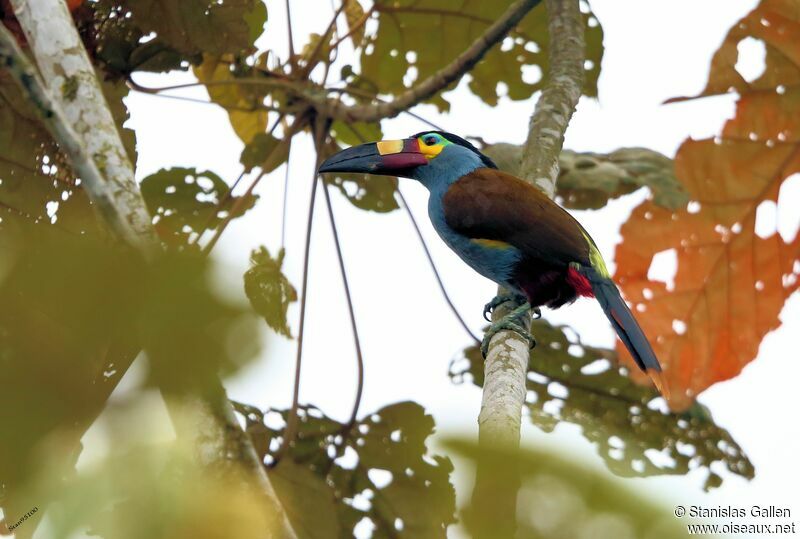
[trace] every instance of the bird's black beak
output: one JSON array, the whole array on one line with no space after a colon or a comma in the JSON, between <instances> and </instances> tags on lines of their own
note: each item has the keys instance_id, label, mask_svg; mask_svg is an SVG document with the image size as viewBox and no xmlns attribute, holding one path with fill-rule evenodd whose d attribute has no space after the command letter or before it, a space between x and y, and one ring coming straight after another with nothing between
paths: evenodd
<instances>
[{"instance_id":1,"label":"bird's black beak","mask_svg":"<svg viewBox=\"0 0 800 539\"><path fill-rule=\"evenodd\" d=\"M364 144L345 149L335 154L324 161L319 168L319 172L369 173L370 174L409 177L415 167L428 164L428 160L420 150L417 138L410 139L384 141Z\"/></svg>"}]
</instances>

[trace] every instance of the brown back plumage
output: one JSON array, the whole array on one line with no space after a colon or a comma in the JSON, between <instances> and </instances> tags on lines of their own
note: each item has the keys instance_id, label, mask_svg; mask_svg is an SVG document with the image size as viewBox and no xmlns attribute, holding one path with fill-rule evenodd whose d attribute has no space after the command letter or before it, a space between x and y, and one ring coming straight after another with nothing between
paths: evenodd
<instances>
[{"instance_id":1,"label":"brown back plumage","mask_svg":"<svg viewBox=\"0 0 800 539\"><path fill-rule=\"evenodd\" d=\"M520 250L526 257L551 266L566 266L573 261L589 266L589 245L578 222L568 213L533 186L514 176L495 169L479 168L453 183L443 197L445 220L453 230L470 238L496 240L508 243Z\"/></svg>"}]
</instances>

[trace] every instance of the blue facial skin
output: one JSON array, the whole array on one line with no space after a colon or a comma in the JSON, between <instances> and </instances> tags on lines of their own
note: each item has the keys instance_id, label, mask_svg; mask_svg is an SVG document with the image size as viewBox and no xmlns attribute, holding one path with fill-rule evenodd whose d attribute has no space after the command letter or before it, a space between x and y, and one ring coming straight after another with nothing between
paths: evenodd
<instances>
[{"instance_id":1,"label":"blue facial skin","mask_svg":"<svg viewBox=\"0 0 800 539\"><path fill-rule=\"evenodd\" d=\"M430 192L428 211L433 226L445 243L471 267L485 277L508 288L515 289L510 281L513 266L521 257L520 251L513 247L501 248L484 246L455 231L446 224L442 200L449 187L461 177L475 170L486 166L474 152L457 144L447 144L441 152L426 165L416 167L412 173L412 177L424 185Z\"/></svg>"}]
</instances>

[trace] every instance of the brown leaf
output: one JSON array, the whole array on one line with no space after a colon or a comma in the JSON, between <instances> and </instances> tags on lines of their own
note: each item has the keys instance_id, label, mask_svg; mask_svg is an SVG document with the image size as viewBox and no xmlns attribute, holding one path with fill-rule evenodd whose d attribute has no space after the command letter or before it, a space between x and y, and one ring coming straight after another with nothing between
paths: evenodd
<instances>
[{"instance_id":1,"label":"brown leaf","mask_svg":"<svg viewBox=\"0 0 800 539\"><path fill-rule=\"evenodd\" d=\"M800 84L800 49L797 38L800 33L800 0L763 0L756 8L732 27L721 46L712 59L708 82L704 90L697 97L727 93L733 91L741 95L758 90L772 91L779 86L789 87ZM760 77L748 83L736 69L739 42L747 38L759 39L764 43L766 51L766 68ZM668 103L694 98L690 97L681 97L668 100Z\"/></svg>"},{"instance_id":2,"label":"brown leaf","mask_svg":"<svg viewBox=\"0 0 800 539\"><path fill-rule=\"evenodd\" d=\"M719 138L685 142L676 154L676 175L688 191L692 201L687 209L672 212L645 201L622 228L623 241L617 249L617 277L661 360L672 393L671 408L687 409L698 394L716 382L735 377L757 354L763 336L779 326L779 314L786 299L797 289L800 272L800 237L785 239L775 231L767 236L756 233L756 214L760 206L776 204L781 185L788 177L800 172L800 88L792 86L800 75L800 41L788 37L800 27L800 0L766 0L734 27L712 63L707 91L713 93L732 86L741 93L735 117L726 123ZM737 56L735 44L748 34L766 40L769 57L766 73L751 85L738 81L732 70ZM678 264L673 287L646 277L655 254L674 249Z\"/></svg>"}]
</instances>

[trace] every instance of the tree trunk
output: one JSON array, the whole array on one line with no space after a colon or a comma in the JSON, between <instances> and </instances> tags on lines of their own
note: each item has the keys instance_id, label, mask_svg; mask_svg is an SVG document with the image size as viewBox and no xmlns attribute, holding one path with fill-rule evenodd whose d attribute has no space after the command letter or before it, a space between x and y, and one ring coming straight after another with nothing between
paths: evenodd
<instances>
[{"instance_id":1,"label":"tree trunk","mask_svg":"<svg viewBox=\"0 0 800 539\"><path fill-rule=\"evenodd\" d=\"M550 38L550 72L530 121L529 132L523 152L520 176L553 198L559 170L558 161L567 127L581 94L584 75L584 28L578 0L546 0ZM513 331L503 331L496 334L490 344L486 360L481 411L479 417L479 444L484 447L518 448L519 444L522 409L525 403L527 366L531 357L527 341ZM519 486L518 474L507 463L493 462L487 457L479 460L472 505L481 512L470 516L474 535L480 538L512 538L516 529L516 499ZM493 312L493 321L497 321L516 305L507 303ZM529 317L524 326L530 327Z\"/></svg>"}]
</instances>

